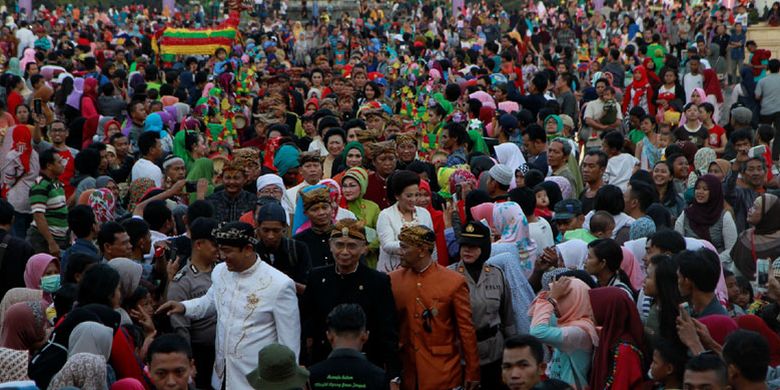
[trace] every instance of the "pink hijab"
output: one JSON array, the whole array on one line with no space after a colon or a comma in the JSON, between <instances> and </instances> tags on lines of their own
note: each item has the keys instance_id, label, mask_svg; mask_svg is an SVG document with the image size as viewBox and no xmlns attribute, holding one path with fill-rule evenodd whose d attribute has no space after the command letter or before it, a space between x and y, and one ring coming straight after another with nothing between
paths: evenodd
<instances>
[{"instance_id":1,"label":"pink hijab","mask_svg":"<svg viewBox=\"0 0 780 390\"><path fill-rule=\"evenodd\" d=\"M631 250L624 246L621 247L623 255L623 260L621 263L621 268L629 277L632 288L637 291L642 288L645 275L639 263Z\"/></svg>"},{"instance_id":2,"label":"pink hijab","mask_svg":"<svg viewBox=\"0 0 780 390\"><path fill-rule=\"evenodd\" d=\"M58 260L54 257L45 253L39 253L29 258L24 273L23 277L26 287L30 289L40 289L41 279L46 269L51 262L55 262L59 266Z\"/></svg>"},{"instance_id":3,"label":"pink hijab","mask_svg":"<svg viewBox=\"0 0 780 390\"><path fill-rule=\"evenodd\" d=\"M28 48L24 50L23 58L21 59L19 63L21 71L24 72L28 63L34 63L36 62L35 55L35 49L31 48Z\"/></svg>"},{"instance_id":4,"label":"pink hijab","mask_svg":"<svg viewBox=\"0 0 780 390\"><path fill-rule=\"evenodd\" d=\"M566 326L576 327L581 329L590 337L592 345L597 346L599 341L598 333L595 326L593 318L593 312L589 295L590 288L581 280L573 277L569 279L568 293L558 300L558 309L560 313L557 324L559 327ZM532 317L532 321L531 326L543 323L549 320L549 317L539 315L537 312L541 306L534 304L529 308L528 315ZM546 300L550 291L542 291L535 301Z\"/></svg>"},{"instance_id":5,"label":"pink hijab","mask_svg":"<svg viewBox=\"0 0 780 390\"><path fill-rule=\"evenodd\" d=\"M471 208L471 214L475 221L479 221L483 220L487 221L490 227L494 227L493 214L494 207L494 203L483 203L478 205Z\"/></svg>"},{"instance_id":6,"label":"pink hijab","mask_svg":"<svg viewBox=\"0 0 780 390\"><path fill-rule=\"evenodd\" d=\"M477 99L481 102L483 107L489 107L495 110L496 108L495 99L494 101L493 97L486 92L482 91L477 91L469 95L469 98Z\"/></svg>"}]
</instances>

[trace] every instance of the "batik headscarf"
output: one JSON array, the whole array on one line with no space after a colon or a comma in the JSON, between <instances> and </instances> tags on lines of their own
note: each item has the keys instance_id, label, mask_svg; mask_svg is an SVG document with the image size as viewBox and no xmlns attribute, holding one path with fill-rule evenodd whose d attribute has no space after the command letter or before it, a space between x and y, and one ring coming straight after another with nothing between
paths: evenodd
<instances>
[{"instance_id":1,"label":"batik headscarf","mask_svg":"<svg viewBox=\"0 0 780 390\"><path fill-rule=\"evenodd\" d=\"M694 156L694 167L695 171L690 173L688 178L687 187L690 188L694 187L696 182L699 177L708 173L709 167L717 158L715 151L709 147L705 147L697 150Z\"/></svg>"},{"instance_id":2,"label":"batik headscarf","mask_svg":"<svg viewBox=\"0 0 780 390\"><path fill-rule=\"evenodd\" d=\"M102 225L104 223L115 220L116 204L115 194L110 190L105 188L101 188L93 191L89 196L88 203L94 212L97 223Z\"/></svg>"},{"instance_id":3,"label":"batik headscarf","mask_svg":"<svg viewBox=\"0 0 780 390\"><path fill-rule=\"evenodd\" d=\"M311 225L307 216L305 215L304 194L320 189L324 189L328 191L328 198L330 198L330 189L326 185L320 184L308 186L301 189L296 203L295 214L293 218L293 235L303 231Z\"/></svg>"},{"instance_id":4,"label":"batik headscarf","mask_svg":"<svg viewBox=\"0 0 780 390\"><path fill-rule=\"evenodd\" d=\"M139 178L132 181L128 189L128 193L129 199L127 207L128 211L132 212L136 205L141 202L142 198L146 195L147 192L155 187L155 183L152 179L148 178Z\"/></svg>"},{"instance_id":5,"label":"batik headscarf","mask_svg":"<svg viewBox=\"0 0 780 390\"><path fill-rule=\"evenodd\" d=\"M28 380L28 367L30 358L28 350L16 350L8 348L4 348L0 347L0 383Z\"/></svg>"},{"instance_id":6,"label":"batik headscarf","mask_svg":"<svg viewBox=\"0 0 780 390\"><path fill-rule=\"evenodd\" d=\"M53 377L48 387L54 389L59 389L67 387L75 387L81 389L107 389L106 359L101 356L89 353L78 353L68 358L67 361L60 371Z\"/></svg>"}]
</instances>

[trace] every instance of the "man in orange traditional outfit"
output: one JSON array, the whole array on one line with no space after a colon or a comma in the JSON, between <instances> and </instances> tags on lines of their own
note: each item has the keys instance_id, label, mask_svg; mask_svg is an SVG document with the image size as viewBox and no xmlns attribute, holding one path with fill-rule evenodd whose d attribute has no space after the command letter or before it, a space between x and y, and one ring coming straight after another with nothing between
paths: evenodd
<instances>
[{"instance_id":1,"label":"man in orange traditional outfit","mask_svg":"<svg viewBox=\"0 0 780 390\"><path fill-rule=\"evenodd\" d=\"M480 370L475 330L473 326L468 287L464 276L435 263L431 258L436 237L433 231L425 226L404 226L399 235L401 254L401 268L389 273L400 325L400 340L403 365L403 374L400 380L400 388L406 390L434 390L453 389L463 385L467 390L478 389ZM461 360L465 360L465 369L461 364Z\"/></svg>"}]
</instances>

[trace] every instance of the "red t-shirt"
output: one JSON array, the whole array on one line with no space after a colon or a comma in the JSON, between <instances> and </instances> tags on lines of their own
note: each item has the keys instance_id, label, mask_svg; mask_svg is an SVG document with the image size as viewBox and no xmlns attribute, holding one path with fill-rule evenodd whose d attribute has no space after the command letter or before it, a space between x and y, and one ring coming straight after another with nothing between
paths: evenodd
<instances>
[{"instance_id":1,"label":"red t-shirt","mask_svg":"<svg viewBox=\"0 0 780 390\"><path fill-rule=\"evenodd\" d=\"M71 184L71 180L75 175L75 156L71 152L69 148L62 150L56 150L56 152L60 157L63 161L64 171L59 177L60 182L63 184L66 196L68 199L75 191L75 187Z\"/></svg>"},{"instance_id":2,"label":"red t-shirt","mask_svg":"<svg viewBox=\"0 0 780 390\"><path fill-rule=\"evenodd\" d=\"M725 133L725 129L719 125L715 124L712 128L708 129L708 141L710 146L716 148L724 147L721 143L721 138Z\"/></svg>"}]
</instances>

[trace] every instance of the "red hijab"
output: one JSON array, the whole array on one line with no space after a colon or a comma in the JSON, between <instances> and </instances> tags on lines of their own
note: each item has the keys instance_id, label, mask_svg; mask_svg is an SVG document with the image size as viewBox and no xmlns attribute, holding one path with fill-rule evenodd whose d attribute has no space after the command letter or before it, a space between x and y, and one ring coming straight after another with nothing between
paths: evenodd
<instances>
[{"instance_id":1,"label":"red hijab","mask_svg":"<svg viewBox=\"0 0 780 390\"><path fill-rule=\"evenodd\" d=\"M714 95L718 103L722 103L724 100L721 87L720 82L717 77L717 75L713 69L704 69L702 73L703 75L703 84L704 90L707 95Z\"/></svg>"},{"instance_id":2,"label":"red hijab","mask_svg":"<svg viewBox=\"0 0 780 390\"><path fill-rule=\"evenodd\" d=\"M432 194L431 190L430 185L427 180L420 180L420 182L419 187L420 191L424 191L428 194L429 198ZM441 211L434 209L432 205L432 201L426 206L426 209L433 217L434 213L442 213Z\"/></svg>"},{"instance_id":3,"label":"red hijab","mask_svg":"<svg viewBox=\"0 0 780 390\"><path fill-rule=\"evenodd\" d=\"M86 118L82 130L82 148L87 148L92 142L94 136L97 132L100 116L94 116Z\"/></svg>"},{"instance_id":4,"label":"red hijab","mask_svg":"<svg viewBox=\"0 0 780 390\"><path fill-rule=\"evenodd\" d=\"M724 345L727 337L732 333L739 329L738 324L730 317L726 315L709 315L697 319L706 326L712 338L721 345Z\"/></svg>"},{"instance_id":5,"label":"red hijab","mask_svg":"<svg viewBox=\"0 0 780 390\"><path fill-rule=\"evenodd\" d=\"M30 130L27 125L18 125L13 128L13 149L20 152L20 160L24 168L25 173L30 171L30 161L32 153L32 139Z\"/></svg>"},{"instance_id":6,"label":"red hijab","mask_svg":"<svg viewBox=\"0 0 780 390\"><path fill-rule=\"evenodd\" d=\"M484 106L480 108L479 117L478 119L482 122L484 126L492 122L492 120L495 114L495 110L491 107L488 107Z\"/></svg>"},{"instance_id":7,"label":"red hijab","mask_svg":"<svg viewBox=\"0 0 780 390\"><path fill-rule=\"evenodd\" d=\"M115 120L110 120L104 124L103 129L103 133L104 143L109 143L108 131L110 126L115 125L120 129L120 133L122 128L121 123Z\"/></svg>"},{"instance_id":8,"label":"red hijab","mask_svg":"<svg viewBox=\"0 0 780 390\"><path fill-rule=\"evenodd\" d=\"M594 354L590 377L590 388L595 389L604 389L612 368L613 350L617 343L628 343L640 349L643 345L643 335L644 329L635 304L622 288L615 287L603 287L589 290L590 299L596 325L600 326L599 335L599 342Z\"/></svg>"},{"instance_id":9,"label":"red hijab","mask_svg":"<svg viewBox=\"0 0 780 390\"><path fill-rule=\"evenodd\" d=\"M736 321L740 328L756 332L762 335L769 345L770 353L770 366L773 367L780 365L780 336L775 332L759 317L755 315L744 315L736 318Z\"/></svg>"},{"instance_id":10,"label":"red hijab","mask_svg":"<svg viewBox=\"0 0 780 390\"><path fill-rule=\"evenodd\" d=\"M647 69L643 66L638 66L634 68L634 75L641 75L641 80L634 79L627 89L629 90L624 94L623 107L624 111L628 111L628 100L631 99L631 107L639 106L642 97L646 97L647 106L651 113L654 111L652 103L652 87L651 87Z\"/></svg>"},{"instance_id":11,"label":"red hijab","mask_svg":"<svg viewBox=\"0 0 780 390\"><path fill-rule=\"evenodd\" d=\"M98 93L97 89L98 87L98 80L91 77L86 78L84 83L82 99L87 98L91 100L97 109L97 101Z\"/></svg>"}]
</instances>

